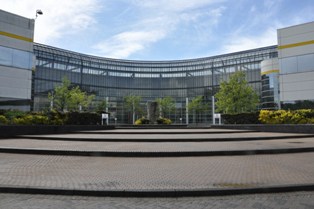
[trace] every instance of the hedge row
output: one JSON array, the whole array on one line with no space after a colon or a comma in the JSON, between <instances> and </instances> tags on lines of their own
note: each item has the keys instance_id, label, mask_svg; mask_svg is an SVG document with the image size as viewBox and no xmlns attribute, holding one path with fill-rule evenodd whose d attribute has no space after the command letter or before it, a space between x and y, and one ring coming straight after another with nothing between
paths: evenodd
<instances>
[{"instance_id":1,"label":"hedge row","mask_svg":"<svg viewBox=\"0 0 314 209\"><path fill-rule=\"evenodd\" d=\"M260 124L259 117L259 112L255 112L253 113L249 113L231 114L223 114L222 117L222 122L225 124Z\"/></svg>"},{"instance_id":2,"label":"hedge row","mask_svg":"<svg viewBox=\"0 0 314 209\"><path fill-rule=\"evenodd\" d=\"M101 115L96 113L80 112L73 112L63 113L55 111L35 113L33 112L27 113L19 111L6 111L0 110L0 125L6 125L10 124L21 125L96 125L101 123Z\"/></svg>"},{"instance_id":3,"label":"hedge row","mask_svg":"<svg viewBox=\"0 0 314 209\"><path fill-rule=\"evenodd\" d=\"M260 112L259 119L262 123L269 124L314 124L314 110L312 109L303 109L299 110L278 110L274 111L268 110L261 110Z\"/></svg>"}]
</instances>

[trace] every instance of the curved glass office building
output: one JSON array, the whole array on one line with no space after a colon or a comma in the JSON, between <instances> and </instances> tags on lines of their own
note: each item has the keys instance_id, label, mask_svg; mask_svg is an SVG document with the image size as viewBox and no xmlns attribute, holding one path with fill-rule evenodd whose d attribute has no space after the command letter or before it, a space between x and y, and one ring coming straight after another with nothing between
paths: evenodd
<instances>
[{"instance_id":1,"label":"curved glass office building","mask_svg":"<svg viewBox=\"0 0 314 209\"><path fill-rule=\"evenodd\" d=\"M141 97L141 107L135 117L146 116L148 103L160 98L171 97L175 102L175 110L164 113L164 117L170 118L175 124L188 123L212 123L211 99L219 89L220 83L227 80L231 74L237 71L243 71L246 75L246 79L260 97L259 109L302 108L314 108L314 39L314 21L277 30L278 45L203 58L167 61L146 61L113 59L88 55L40 44L33 42L34 28L34 20L0 10L0 22L2 26L0 30L0 109L16 109L28 111L33 110L38 111L51 108L53 104L48 101L48 94L53 92L55 87L61 84L63 78L67 77L71 82L73 86L78 86L87 93L95 95L95 100L90 109L94 110L100 102L106 101L108 105L106 111L110 113L110 123L129 124L133 122L133 115L127 107L125 98L132 95ZM201 97L205 108L200 111L188 111L188 105L197 97Z\"/></svg>"},{"instance_id":2,"label":"curved glass office building","mask_svg":"<svg viewBox=\"0 0 314 209\"><path fill-rule=\"evenodd\" d=\"M203 58L171 61L147 61L125 60L105 58L92 56L69 51L45 45L34 43L34 52L36 56L36 69L33 76L33 84L32 93L33 109L37 111L42 109L49 108L50 104L47 98L48 93L53 91L54 87L60 84L62 80L65 76L70 79L72 84L80 86L82 90L96 95L96 101L107 101L109 105L110 119L112 123L124 124L131 123L131 114L125 109L124 100L125 97L131 95L141 96L141 102L144 110L147 102L168 96L172 97L175 101L175 111L169 112L167 116L175 123L207 123L211 122L211 113L210 106L211 96L217 92L220 82L227 79L234 71L245 71L248 82L256 91L260 96L261 88L261 61L277 57L277 46L272 46L245 51ZM202 96L207 103L209 108L196 117L189 117L187 110L187 103L197 96ZM140 113L137 117L141 117Z\"/></svg>"}]
</instances>

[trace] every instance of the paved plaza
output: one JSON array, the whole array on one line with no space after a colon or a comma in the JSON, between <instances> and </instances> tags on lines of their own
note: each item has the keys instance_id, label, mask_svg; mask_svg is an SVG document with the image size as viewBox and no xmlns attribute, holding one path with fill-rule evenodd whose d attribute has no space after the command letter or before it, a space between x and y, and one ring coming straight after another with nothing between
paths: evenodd
<instances>
[{"instance_id":1,"label":"paved plaza","mask_svg":"<svg viewBox=\"0 0 314 209\"><path fill-rule=\"evenodd\" d=\"M14 137L0 140L0 208L231 208L313 208L314 172L314 136L305 134L271 133L230 130L201 129L151 130L123 130L95 131L55 135L34 135ZM115 157L97 155L97 153L107 151L121 153L165 153L170 152L179 153L177 157L127 157L123 155ZM262 150L273 150L273 154L256 154ZM239 155L235 155L230 151L247 151ZM28 154L15 153L16 150L26 150ZM198 152L208 152L209 156L199 156ZM85 152L92 152L91 156L79 156ZM187 152L193 153L188 158L183 155ZM50 154L51 152L60 150L64 152ZM211 156L210 153L218 151L217 155ZM116 139L116 141L106 141L106 139ZM122 141L128 138L135 141ZM136 141L136 139L145 139L145 141ZM155 200L151 197L160 197Z\"/></svg>"},{"instance_id":2,"label":"paved plaza","mask_svg":"<svg viewBox=\"0 0 314 209\"><path fill-rule=\"evenodd\" d=\"M293 193L288 193L248 195L227 196L211 197L196 197L174 198L119 198L76 196L46 195L11 194L0 194L0 208L9 209L232 209L310 209L314 209L314 192L297 192Z\"/></svg>"}]
</instances>

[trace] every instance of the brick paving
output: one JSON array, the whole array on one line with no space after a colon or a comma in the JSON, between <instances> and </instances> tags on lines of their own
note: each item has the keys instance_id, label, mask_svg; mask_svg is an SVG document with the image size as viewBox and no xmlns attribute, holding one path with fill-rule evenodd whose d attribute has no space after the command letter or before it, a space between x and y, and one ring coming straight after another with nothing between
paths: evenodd
<instances>
[{"instance_id":1,"label":"brick paving","mask_svg":"<svg viewBox=\"0 0 314 209\"><path fill-rule=\"evenodd\" d=\"M171 158L138 158L88 157L50 156L11 154L0 154L0 185L11 187L26 187L67 189L86 190L108 190L112 191L125 190L129 191L184 190L195 190L224 188L228 189L253 188L273 186L282 186L312 184L314 183L314 153L301 153L299 154L262 155L224 157L201 157L195 158L191 157Z\"/></svg>"},{"instance_id":2,"label":"brick paving","mask_svg":"<svg viewBox=\"0 0 314 209\"><path fill-rule=\"evenodd\" d=\"M7 209L122 209L145 209L149 208L158 209L228 209L232 208L237 209L314 209L314 192L297 192L295 193L261 194L255 195L228 196L216 197L199 197L177 198L117 198L95 197L70 196L47 195L33 195L11 194L0 194L0 208Z\"/></svg>"},{"instance_id":3,"label":"brick paving","mask_svg":"<svg viewBox=\"0 0 314 209\"><path fill-rule=\"evenodd\" d=\"M291 154L258 155L236 156L188 157L139 158L115 157L95 157L48 155L16 154L0 153L0 188L32 188L95 191L193 191L260 188L300 186L305 185L314 186L314 152ZM43 135L48 139L55 137L57 140L35 139L36 135L25 138L7 139L0 139L0 148L8 148L62 150L95 151L137 152L170 152L248 150L279 149L305 148L314 147L314 137L303 134L250 132L227 130L224 134L222 129L186 129L188 134L171 133L169 129L165 130L129 130L115 130L106 135L106 131L53 135ZM210 197L162 198L118 198L79 196L14 194L0 193L0 208L8 209L13 208L41 208L45 209L58 208L180 208L259 208L314 208L314 192L295 192L278 194L264 194ZM213 142L180 142L180 139L196 139L194 138L223 139L230 138L236 139L230 142L219 141ZM62 140L62 138L87 139L117 139L117 142L75 141ZM153 142L125 142L119 141L127 138L132 139L149 139ZM245 141L237 140L242 138L247 139L254 137L267 137L269 140ZM178 142L167 142L166 139L178 139ZM291 137L284 139L271 139L274 137ZM157 143L155 139L165 139ZM179 129L173 131L179 133ZM152 131L156 134L148 134Z\"/></svg>"}]
</instances>

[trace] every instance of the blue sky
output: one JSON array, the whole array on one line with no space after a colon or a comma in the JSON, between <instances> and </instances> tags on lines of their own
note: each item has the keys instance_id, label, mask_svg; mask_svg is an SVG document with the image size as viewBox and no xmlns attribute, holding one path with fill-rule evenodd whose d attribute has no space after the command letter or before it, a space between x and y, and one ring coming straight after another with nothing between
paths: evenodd
<instances>
[{"instance_id":1,"label":"blue sky","mask_svg":"<svg viewBox=\"0 0 314 209\"><path fill-rule=\"evenodd\" d=\"M82 53L105 57L138 60L173 60L202 57L234 52L277 44L276 29L303 23L314 21L314 0L186 0L9 0L0 0L1 9L30 18L34 18L36 9L41 9L44 14L36 19L35 42L46 44Z\"/></svg>"}]
</instances>

